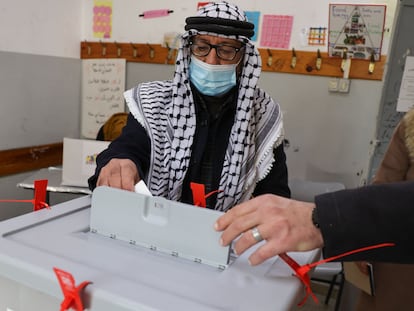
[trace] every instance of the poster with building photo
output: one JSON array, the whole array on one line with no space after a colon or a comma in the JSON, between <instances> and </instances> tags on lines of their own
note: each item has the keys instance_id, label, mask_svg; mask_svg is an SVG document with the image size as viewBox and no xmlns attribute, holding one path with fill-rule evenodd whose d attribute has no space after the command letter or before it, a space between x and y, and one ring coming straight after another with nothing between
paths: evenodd
<instances>
[{"instance_id":1,"label":"poster with building photo","mask_svg":"<svg viewBox=\"0 0 414 311\"><path fill-rule=\"evenodd\" d=\"M343 57L345 51L347 57L359 59L365 59L370 60L372 55L376 61L380 60L386 13L386 5L367 5L345 4L330 4L329 28L328 43L328 54L332 57Z\"/></svg>"}]
</instances>

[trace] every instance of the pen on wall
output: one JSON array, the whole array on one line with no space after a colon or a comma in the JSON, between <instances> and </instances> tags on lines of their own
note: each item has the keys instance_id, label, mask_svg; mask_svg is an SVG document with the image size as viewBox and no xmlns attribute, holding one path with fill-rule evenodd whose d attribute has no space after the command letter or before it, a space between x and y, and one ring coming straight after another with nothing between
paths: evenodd
<instances>
[{"instance_id":1,"label":"pen on wall","mask_svg":"<svg viewBox=\"0 0 414 311\"><path fill-rule=\"evenodd\" d=\"M155 18L160 17L167 16L175 11L167 9L161 9L159 10L154 10L146 11L141 14L139 14L139 17L148 18Z\"/></svg>"}]
</instances>

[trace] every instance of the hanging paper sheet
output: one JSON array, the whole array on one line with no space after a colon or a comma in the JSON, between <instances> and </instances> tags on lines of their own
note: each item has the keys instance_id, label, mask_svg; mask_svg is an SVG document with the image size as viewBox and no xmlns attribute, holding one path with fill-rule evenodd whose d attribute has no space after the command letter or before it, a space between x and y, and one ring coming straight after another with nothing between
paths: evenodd
<instances>
[{"instance_id":1,"label":"hanging paper sheet","mask_svg":"<svg viewBox=\"0 0 414 311\"><path fill-rule=\"evenodd\" d=\"M123 112L125 108L123 93L125 89L125 85L126 59L88 59L82 61L82 85L81 134L83 138L88 138L95 139L100 128L110 116L118 112Z\"/></svg>"},{"instance_id":2,"label":"hanging paper sheet","mask_svg":"<svg viewBox=\"0 0 414 311\"><path fill-rule=\"evenodd\" d=\"M112 34L112 1L108 0L103 1L101 0L95 0L93 10L93 33L95 38L111 38Z\"/></svg>"},{"instance_id":3,"label":"hanging paper sheet","mask_svg":"<svg viewBox=\"0 0 414 311\"><path fill-rule=\"evenodd\" d=\"M290 44L293 22L293 16L283 15L264 15L263 18L261 40L261 46L276 48L288 49Z\"/></svg>"}]
</instances>

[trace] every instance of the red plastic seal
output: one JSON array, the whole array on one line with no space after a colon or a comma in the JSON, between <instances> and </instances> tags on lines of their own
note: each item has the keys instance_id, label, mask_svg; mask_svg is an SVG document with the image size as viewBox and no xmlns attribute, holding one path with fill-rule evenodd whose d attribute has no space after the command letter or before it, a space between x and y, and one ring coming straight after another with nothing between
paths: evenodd
<instances>
[{"instance_id":1,"label":"red plastic seal","mask_svg":"<svg viewBox=\"0 0 414 311\"><path fill-rule=\"evenodd\" d=\"M61 304L61 311L69 310L71 308L77 311L83 311L84 307L81 298L81 292L91 281L85 281L75 287L75 281L71 273L62 270L55 267L53 269L57 277L63 293L64 299Z\"/></svg>"}]
</instances>

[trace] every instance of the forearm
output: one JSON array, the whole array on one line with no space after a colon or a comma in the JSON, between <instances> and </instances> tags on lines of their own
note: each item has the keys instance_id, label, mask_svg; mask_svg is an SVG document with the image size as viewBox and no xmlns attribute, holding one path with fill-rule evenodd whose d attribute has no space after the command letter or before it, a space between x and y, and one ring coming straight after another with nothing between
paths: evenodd
<instances>
[{"instance_id":1,"label":"forearm","mask_svg":"<svg viewBox=\"0 0 414 311\"><path fill-rule=\"evenodd\" d=\"M394 262L414 262L414 247L412 241L414 234L414 209L412 205L414 197L414 182L383 185L377 185L325 194L316 197L315 201L317 207L321 232L324 240L323 257L328 257L341 254L348 251L367 246L388 242L396 243L396 246L359 253L340 259L345 261L350 260L370 260Z\"/></svg>"}]
</instances>

